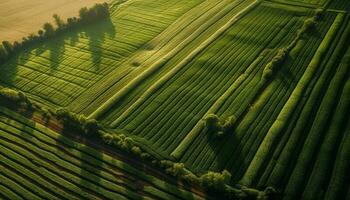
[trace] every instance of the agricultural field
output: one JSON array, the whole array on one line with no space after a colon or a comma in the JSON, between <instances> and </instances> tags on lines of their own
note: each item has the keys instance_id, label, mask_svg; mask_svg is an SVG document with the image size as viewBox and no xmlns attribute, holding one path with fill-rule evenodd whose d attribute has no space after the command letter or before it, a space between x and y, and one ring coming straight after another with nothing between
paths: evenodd
<instances>
[{"instance_id":1,"label":"agricultural field","mask_svg":"<svg viewBox=\"0 0 350 200\"><path fill-rule=\"evenodd\" d=\"M37 0L8 0L0 2L0 36L1 40L14 41L19 40L23 37L27 36L32 33L36 33L39 29L47 20L51 18L54 13L59 15L64 18L75 16L78 12L80 8L86 6L91 7L94 3L98 3L105 2L102 0L79 0L75 1L67 0L57 0L53 1Z\"/></svg>"},{"instance_id":2,"label":"agricultural field","mask_svg":"<svg viewBox=\"0 0 350 200\"><path fill-rule=\"evenodd\" d=\"M151 170L147 169L141 169L134 164L125 162L119 158L112 155L78 142L73 141L66 137L5 108L0 107L1 116L0 119L0 168L1 166L0 174L1 178L0 185L0 197L6 199L114 199L185 199L197 200L204 199L204 197L180 188L173 183L164 182L168 177L157 177L152 174Z\"/></svg>"},{"instance_id":3,"label":"agricultural field","mask_svg":"<svg viewBox=\"0 0 350 200\"><path fill-rule=\"evenodd\" d=\"M78 22L79 26L61 32L57 23L58 33L34 44L25 46L2 63L0 56L0 126L0 175L6 180L0 183L0 198L21 199L27 191L33 198L98 199L294 199L350 199L350 46L350 2L342 0L170 0L111 0L107 3L109 15L88 23ZM55 126L39 121L28 113L40 112L63 128L55 130ZM111 153L103 148L117 151ZM84 20L80 10L80 20Z\"/></svg>"}]
</instances>

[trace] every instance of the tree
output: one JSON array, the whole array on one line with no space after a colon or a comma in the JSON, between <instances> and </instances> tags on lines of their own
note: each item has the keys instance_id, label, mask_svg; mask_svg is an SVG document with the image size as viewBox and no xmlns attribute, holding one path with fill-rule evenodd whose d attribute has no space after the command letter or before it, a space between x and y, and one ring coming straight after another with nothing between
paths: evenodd
<instances>
[{"instance_id":1,"label":"tree","mask_svg":"<svg viewBox=\"0 0 350 200\"><path fill-rule=\"evenodd\" d=\"M53 35L54 35L55 30L52 24L47 22L47 24L46 22L43 26L43 28L45 32L45 36L49 37Z\"/></svg>"},{"instance_id":2,"label":"tree","mask_svg":"<svg viewBox=\"0 0 350 200\"><path fill-rule=\"evenodd\" d=\"M65 25L64 21L56 14L54 14L53 17L56 24L59 29L62 29Z\"/></svg>"},{"instance_id":3,"label":"tree","mask_svg":"<svg viewBox=\"0 0 350 200\"><path fill-rule=\"evenodd\" d=\"M79 16L81 20L85 20L87 18L88 14L88 8L86 7L84 7L80 9L79 12Z\"/></svg>"},{"instance_id":4,"label":"tree","mask_svg":"<svg viewBox=\"0 0 350 200\"><path fill-rule=\"evenodd\" d=\"M2 43L3 47L7 52L8 56L9 55L13 53L13 45L8 41L3 41Z\"/></svg>"},{"instance_id":5,"label":"tree","mask_svg":"<svg viewBox=\"0 0 350 200\"><path fill-rule=\"evenodd\" d=\"M5 60L9 57L8 56L7 52L2 45L0 45L0 62L6 61Z\"/></svg>"},{"instance_id":6,"label":"tree","mask_svg":"<svg viewBox=\"0 0 350 200\"><path fill-rule=\"evenodd\" d=\"M38 35L42 38L44 35L44 31L40 29L38 32Z\"/></svg>"},{"instance_id":7,"label":"tree","mask_svg":"<svg viewBox=\"0 0 350 200\"><path fill-rule=\"evenodd\" d=\"M13 45L14 51L18 50L19 48L20 50L21 44L19 42L15 41Z\"/></svg>"},{"instance_id":8,"label":"tree","mask_svg":"<svg viewBox=\"0 0 350 200\"><path fill-rule=\"evenodd\" d=\"M213 188L214 189L224 189L225 184L228 184L231 178L231 174L226 170L224 170L224 171L220 173L218 172L212 172L210 171L205 174L201 175L199 179L200 185L205 188L209 189Z\"/></svg>"}]
</instances>

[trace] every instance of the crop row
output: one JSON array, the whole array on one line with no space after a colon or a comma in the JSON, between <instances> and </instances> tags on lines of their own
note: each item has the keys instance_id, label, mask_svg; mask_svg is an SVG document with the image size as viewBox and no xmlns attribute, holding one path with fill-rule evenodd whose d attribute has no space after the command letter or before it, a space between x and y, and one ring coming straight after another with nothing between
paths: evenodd
<instances>
[{"instance_id":1,"label":"crop row","mask_svg":"<svg viewBox=\"0 0 350 200\"><path fill-rule=\"evenodd\" d=\"M1 148L0 155L1 159L0 163L2 176L6 177L2 183L17 194L25 198L25 194L32 195L32 199L50 198L51 199L79 199L83 198L88 199L94 198L123 199L151 199L155 198L168 199L200 199L200 197L193 195L185 190L179 189L175 186L160 180L134 168L125 163L84 145L74 142L67 138L51 131L38 124L33 124L29 121L5 109L1 109L2 113L10 114L16 120L7 118L2 115L0 118L0 134L1 140L0 144ZM143 185L139 188L137 185Z\"/></svg>"},{"instance_id":2,"label":"crop row","mask_svg":"<svg viewBox=\"0 0 350 200\"><path fill-rule=\"evenodd\" d=\"M229 3L232 1L226 1L213 8L210 12L217 11L208 16L209 13L204 13L200 18L189 25L186 30L182 31L184 38L174 38L172 45L178 45L173 49L167 50L171 52L164 55L160 54L158 58L150 64L144 63L138 68L143 69L141 68L148 67L143 71L138 70L133 73L134 74L127 84L115 89L119 92L114 94L95 111L89 117L99 119L112 110L126 107L125 114L122 113L121 119L137 106L135 104L139 104L144 97L140 98L139 95L130 97L129 93L144 87L143 89L146 90L141 93L143 96L152 94L158 86L162 85L174 74L185 66L190 60L201 52L233 24L237 22L242 17L261 2L255 1L243 1L239 0L234 3ZM171 63L178 54L188 47L189 47L187 54L182 54L183 57L175 63ZM123 102L125 97L134 104L130 104L128 106L120 105L121 101ZM118 120L111 125L117 124ZM203 12L199 10L198 12Z\"/></svg>"},{"instance_id":3,"label":"crop row","mask_svg":"<svg viewBox=\"0 0 350 200\"><path fill-rule=\"evenodd\" d=\"M195 124L205 113L213 102L223 94L239 75L243 73L246 67L250 65L279 31L287 24L289 19L287 13L285 19L277 18L276 15L283 15L283 11L278 10L267 6L260 6L249 14L229 30L175 75L140 106L121 124L120 128L132 132L147 139L152 145L165 150L170 153L179 143ZM245 26L255 20L261 20L262 23L272 21L276 22L274 27L262 26ZM261 13L267 13L262 16Z\"/></svg>"},{"instance_id":4,"label":"crop row","mask_svg":"<svg viewBox=\"0 0 350 200\"><path fill-rule=\"evenodd\" d=\"M78 30L66 33L56 37L45 43L24 51L3 65L3 68L7 75L0 78L2 82L6 84L24 91L30 94L34 99L47 104L61 106L67 106L95 83L106 75L118 69L122 61L130 56L147 42L153 38L161 32L180 16L201 1L151 1L146 3L139 1L121 7L111 11L111 19L102 21L87 27L83 27ZM40 86L45 83L47 86Z\"/></svg>"},{"instance_id":5,"label":"crop row","mask_svg":"<svg viewBox=\"0 0 350 200\"><path fill-rule=\"evenodd\" d=\"M241 122L235 130L233 135L229 136L223 141L208 141L213 144L208 144L207 133L205 129L199 136L198 141L192 145L182 160L190 166L192 166L197 170L207 170L205 169L218 170L225 168L231 170L235 180L239 180L250 162L256 151L258 146L264 137L266 133L295 86L295 82L289 79L285 79L284 73L282 73L280 78L275 78L271 84L267 87L258 99L252 106ZM300 41L291 53L291 57L286 62L285 68L289 69L289 73L293 75L293 79L296 80L300 77L310 61L315 50L320 42L319 38L313 37L307 41ZM252 81L249 85L242 85L242 91L247 90L246 94L250 94L254 89L256 82ZM227 115L232 115L242 106L239 100L238 103L233 105L236 109L232 109L232 105L224 110L231 109L233 113L227 113ZM327 23L320 28L320 30L327 30L329 22L329 17L327 17ZM239 97L240 91L236 95L232 95L233 99ZM217 114L222 115L223 110ZM303 48L304 45L310 48ZM242 100L246 99L243 95ZM258 80L260 78L254 78Z\"/></svg>"}]
</instances>

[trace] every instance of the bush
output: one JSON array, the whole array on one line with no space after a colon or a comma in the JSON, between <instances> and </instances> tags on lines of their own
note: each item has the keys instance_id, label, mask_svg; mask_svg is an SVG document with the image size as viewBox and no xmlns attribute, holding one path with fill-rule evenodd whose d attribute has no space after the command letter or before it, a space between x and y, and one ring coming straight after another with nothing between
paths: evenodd
<instances>
[{"instance_id":1,"label":"bush","mask_svg":"<svg viewBox=\"0 0 350 200\"><path fill-rule=\"evenodd\" d=\"M315 29L316 27L316 22L315 18L310 18L306 20L305 21L301 30L301 32L308 33Z\"/></svg>"},{"instance_id":2,"label":"bush","mask_svg":"<svg viewBox=\"0 0 350 200\"><path fill-rule=\"evenodd\" d=\"M234 116L230 116L226 119L219 118L217 115L213 114L209 114L204 118L205 124L205 125L208 129L210 131L215 134L213 136L220 137L226 134L229 130L233 128L236 122L237 118Z\"/></svg>"},{"instance_id":3,"label":"bush","mask_svg":"<svg viewBox=\"0 0 350 200\"><path fill-rule=\"evenodd\" d=\"M224 171L220 173L216 172L212 172L210 171L203 175L199 177L199 184L203 187L207 189L211 189L222 190L224 189L226 184L228 184L231 178L231 173L226 170L224 170Z\"/></svg>"},{"instance_id":4,"label":"bush","mask_svg":"<svg viewBox=\"0 0 350 200\"><path fill-rule=\"evenodd\" d=\"M289 52L288 48L280 48L277 53L273 58L265 67L263 71L263 78L265 81L270 79L276 70L281 67L281 66L287 57Z\"/></svg>"},{"instance_id":5,"label":"bush","mask_svg":"<svg viewBox=\"0 0 350 200\"><path fill-rule=\"evenodd\" d=\"M47 37L50 37L54 35L55 31L55 30L52 24L47 22L47 24L46 22L43 26L44 31L44 35Z\"/></svg>"},{"instance_id":6,"label":"bush","mask_svg":"<svg viewBox=\"0 0 350 200\"><path fill-rule=\"evenodd\" d=\"M66 25L62 19L56 14L54 14L53 16L56 26L57 24L58 29L63 29L65 26Z\"/></svg>"},{"instance_id":7,"label":"bush","mask_svg":"<svg viewBox=\"0 0 350 200\"><path fill-rule=\"evenodd\" d=\"M186 170L185 169L185 165L182 163L175 163L171 161L167 160L163 160L161 161L160 162L160 166L164 169L166 173L176 177L182 177L187 174Z\"/></svg>"},{"instance_id":8,"label":"bush","mask_svg":"<svg viewBox=\"0 0 350 200\"><path fill-rule=\"evenodd\" d=\"M110 15L109 12L109 8L107 3L102 3L104 4L96 4L91 8L89 9L85 7L81 8L79 12L80 21L83 23L90 23L100 19L108 17Z\"/></svg>"},{"instance_id":9,"label":"bush","mask_svg":"<svg viewBox=\"0 0 350 200\"><path fill-rule=\"evenodd\" d=\"M7 41L3 41L2 44L2 45L4 49L7 53L8 54L12 54L14 50L13 45L11 43Z\"/></svg>"},{"instance_id":10,"label":"bush","mask_svg":"<svg viewBox=\"0 0 350 200\"><path fill-rule=\"evenodd\" d=\"M32 108L32 104L31 103L24 93L14 90L7 88L2 88L4 89L0 89L0 99L4 99L12 103L13 103L18 106L23 108L30 109Z\"/></svg>"},{"instance_id":11,"label":"bush","mask_svg":"<svg viewBox=\"0 0 350 200\"><path fill-rule=\"evenodd\" d=\"M87 119L84 115L78 115L74 113L68 111L62 108L56 110L55 115L58 119L62 120L65 128L70 130L82 132L86 134L94 134L98 133L99 129L99 126L96 120L91 119Z\"/></svg>"}]
</instances>

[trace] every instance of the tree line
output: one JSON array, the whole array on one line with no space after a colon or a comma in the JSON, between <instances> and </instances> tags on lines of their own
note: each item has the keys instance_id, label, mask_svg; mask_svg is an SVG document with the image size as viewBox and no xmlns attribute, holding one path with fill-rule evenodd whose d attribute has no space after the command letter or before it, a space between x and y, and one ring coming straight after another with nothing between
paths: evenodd
<instances>
[{"instance_id":1,"label":"tree line","mask_svg":"<svg viewBox=\"0 0 350 200\"><path fill-rule=\"evenodd\" d=\"M110 15L109 10L109 6L106 2L101 4L96 4L90 8L84 7L79 10L79 17L73 17L69 18L65 21L61 19L61 17L56 14L53 15L54 20L56 27L52 24L48 22L44 24L40 30L35 34L31 34L27 37L23 37L21 42L16 41L12 43L8 41L2 41L0 45L0 64L5 62L12 56L17 53L22 49L34 44L36 44L63 32L69 31L82 25L90 24L95 22L109 17Z\"/></svg>"}]
</instances>

